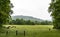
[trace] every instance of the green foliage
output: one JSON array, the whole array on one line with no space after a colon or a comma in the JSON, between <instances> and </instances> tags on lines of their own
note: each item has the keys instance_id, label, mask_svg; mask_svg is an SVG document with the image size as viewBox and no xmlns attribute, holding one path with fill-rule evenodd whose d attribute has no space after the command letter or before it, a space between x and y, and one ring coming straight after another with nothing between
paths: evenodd
<instances>
[{"instance_id":1,"label":"green foliage","mask_svg":"<svg viewBox=\"0 0 60 37\"><path fill-rule=\"evenodd\" d=\"M49 11L50 12L53 19L53 22L54 28L59 29L60 29L60 0L52 0L50 4Z\"/></svg>"},{"instance_id":2,"label":"green foliage","mask_svg":"<svg viewBox=\"0 0 60 37\"><path fill-rule=\"evenodd\" d=\"M47 21L42 21L41 24L44 25L52 25L52 23L53 22L49 21L45 20Z\"/></svg>"},{"instance_id":3,"label":"green foliage","mask_svg":"<svg viewBox=\"0 0 60 37\"><path fill-rule=\"evenodd\" d=\"M15 19L17 20L13 20L9 23L11 24L22 25L52 25L52 22L50 21L42 21L42 22L29 20L19 19Z\"/></svg>"},{"instance_id":4,"label":"green foliage","mask_svg":"<svg viewBox=\"0 0 60 37\"><path fill-rule=\"evenodd\" d=\"M7 20L8 22L10 18L10 14L13 13L11 11L10 0L0 0L0 26L3 26L1 25L7 23Z\"/></svg>"}]
</instances>

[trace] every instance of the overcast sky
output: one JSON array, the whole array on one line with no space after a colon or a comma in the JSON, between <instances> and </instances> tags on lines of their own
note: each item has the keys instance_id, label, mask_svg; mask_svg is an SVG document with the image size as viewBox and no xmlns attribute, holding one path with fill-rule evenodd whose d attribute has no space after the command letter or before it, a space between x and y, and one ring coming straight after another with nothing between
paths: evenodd
<instances>
[{"instance_id":1,"label":"overcast sky","mask_svg":"<svg viewBox=\"0 0 60 37\"><path fill-rule=\"evenodd\" d=\"M30 16L34 17L46 20L51 20L51 17L49 13L48 12L49 2L50 4L51 0L11 0L12 4L13 2L14 8L13 9L14 13L11 15L15 15L13 16L18 15Z\"/></svg>"}]
</instances>

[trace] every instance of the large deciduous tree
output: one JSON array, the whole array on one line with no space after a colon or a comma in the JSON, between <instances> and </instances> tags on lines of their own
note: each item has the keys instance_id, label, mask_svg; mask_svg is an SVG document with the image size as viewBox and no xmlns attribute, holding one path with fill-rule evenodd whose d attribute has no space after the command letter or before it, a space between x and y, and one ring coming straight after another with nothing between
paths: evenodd
<instances>
[{"instance_id":1,"label":"large deciduous tree","mask_svg":"<svg viewBox=\"0 0 60 37\"><path fill-rule=\"evenodd\" d=\"M59 29L60 29L60 0L51 0L51 2L49 8L50 9L48 9L51 14L53 22L54 28Z\"/></svg>"},{"instance_id":2,"label":"large deciduous tree","mask_svg":"<svg viewBox=\"0 0 60 37\"><path fill-rule=\"evenodd\" d=\"M10 16L12 13L11 7L13 7L11 3L10 4L10 0L0 0L0 26L1 28L3 23L4 24L8 21L10 20L8 19L12 16Z\"/></svg>"}]
</instances>

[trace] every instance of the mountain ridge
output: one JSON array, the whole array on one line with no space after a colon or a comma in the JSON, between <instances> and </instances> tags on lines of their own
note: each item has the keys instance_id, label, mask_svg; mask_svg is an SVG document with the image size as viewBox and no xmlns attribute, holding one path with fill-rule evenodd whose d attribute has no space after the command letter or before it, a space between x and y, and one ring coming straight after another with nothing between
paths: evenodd
<instances>
[{"instance_id":1,"label":"mountain ridge","mask_svg":"<svg viewBox=\"0 0 60 37\"><path fill-rule=\"evenodd\" d=\"M14 20L19 19L29 20L38 21L40 22L44 20L37 18L31 16L27 16L19 15L15 15L17 16L12 16L13 21Z\"/></svg>"}]
</instances>

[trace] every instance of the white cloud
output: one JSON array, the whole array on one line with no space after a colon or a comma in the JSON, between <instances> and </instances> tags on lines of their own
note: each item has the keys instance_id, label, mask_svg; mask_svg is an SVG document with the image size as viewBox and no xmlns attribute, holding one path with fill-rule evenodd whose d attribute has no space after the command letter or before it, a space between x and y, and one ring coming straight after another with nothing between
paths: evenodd
<instances>
[{"instance_id":1,"label":"white cloud","mask_svg":"<svg viewBox=\"0 0 60 37\"><path fill-rule=\"evenodd\" d=\"M40 18L46 20L51 20L50 14L48 12L48 7L51 0L11 0L11 2L12 2L14 6L13 11L14 9L14 14L12 15L23 15L37 17L35 18Z\"/></svg>"}]
</instances>

